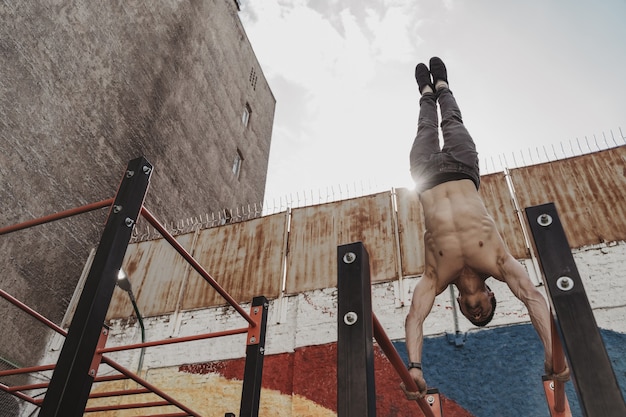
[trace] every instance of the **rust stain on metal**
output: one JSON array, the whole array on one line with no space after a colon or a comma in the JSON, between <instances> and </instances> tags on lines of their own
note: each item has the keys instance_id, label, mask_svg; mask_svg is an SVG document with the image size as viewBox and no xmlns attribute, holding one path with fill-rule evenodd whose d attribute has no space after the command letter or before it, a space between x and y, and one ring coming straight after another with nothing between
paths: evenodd
<instances>
[{"instance_id":1,"label":"rust stain on metal","mask_svg":"<svg viewBox=\"0 0 626 417\"><path fill-rule=\"evenodd\" d=\"M194 257L217 282L238 302L250 302L254 296L263 295L270 299L278 296L281 288L282 278L281 274L285 243L286 212L273 215L200 231L194 253ZM182 301L182 309L188 309L206 307L226 304L225 300L198 274L192 271Z\"/></svg>"},{"instance_id":2,"label":"rust stain on metal","mask_svg":"<svg viewBox=\"0 0 626 417\"><path fill-rule=\"evenodd\" d=\"M286 230L289 213L285 212L247 221L199 231L194 248L194 233L176 237L214 279L239 302L249 302L255 295L264 295L269 299L277 297L281 291L283 270L286 266L286 294L295 294L310 290L336 286L336 247L343 244L362 241L368 249L372 282L381 282L398 279L397 267L401 264L403 277L423 274L424 262L423 234L424 230L423 212L417 195L412 189L395 189L396 219L390 191L342 201L293 209L291 214L289 238ZM520 208L551 202L556 205L572 248L598 243L626 240L626 145L616 148L564 160L510 170ZM164 239L129 245L123 266L132 283L140 310L146 316L171 313L179 306L182 310L224 305L225 301ZM503 172L481 177L481 195L507 246L516 258L527 258L528 254L517 214ZM116 289L107 318L129 317L134 313L126 293Z\"/></svg>"},{"instance_id":3,"label":"rust stain on metal","mask_svg":"<svg viewBox=\"0 0 626 417\"><path fill-rule=\"evenodd\" d=\"M399 236L400 240L400 254L402 261L403 276L415 276L423 273L425 261L425 255L423 245L423 236L425 231L423 214L421 205L417 193L413 190L402 188L396 189L397 212Z\"/></svg>"},{"instance_id":4,"label":"rust stain on metal","mask_svg":"<svg viewBox=\"0 0 626 417\"><path fill-rule=\"evenodd\" d=\"M522 208L551 202L555 203L569 242L572 248L593 244L626 240L626 228L623 223L626 218L626 176L623 171L626 160L626 145L615 148L573 158L512 170L512 176L520 204Z\"/></svg>"},{"instance_id":5,"label":"rust stain on metal","mask_svg":"<svg viewBox=\"0 0 626 417\"><path fill-rule=\"evenodd\" d=\"M528 253L526 244L520 224L506 179L503 172L486 175L481 177L480 194L484 202L488 212L493 219L500 234L509 250L516 259L528 258Z\"/></svg>"},{"instance_id":6,"label":"rust stain on metal","mask_svg":"<svg viewBox=\"0 0 626 417\"><path fill-rule=\"evenodd\" d=\"M397 264L395 246L395 232L393 227L391 193L384 192L363 197L301 208L293 209L287 261L287 276L286 293L291 294L309 290L336 286L337 265L336 254L337 246L357 241L363 242L368 249L372 282L388 281L397 278Z\"/></svg>"}]
</instances>

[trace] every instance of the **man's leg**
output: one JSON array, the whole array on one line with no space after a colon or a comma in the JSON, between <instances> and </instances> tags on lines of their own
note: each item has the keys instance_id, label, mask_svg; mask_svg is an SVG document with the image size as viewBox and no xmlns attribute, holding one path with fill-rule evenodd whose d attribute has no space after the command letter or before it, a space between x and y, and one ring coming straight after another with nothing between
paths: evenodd
<instances>
[{"instance_id":1,"label":"man's leg","mask_svg":"<svg viewBox=\"0 0 626 417\"><path fill-rule=\"evenodd\" d=\"M430 80L430 74L427 68L424 64L418 64L415 75L422 95L420 99L420 110L418 120L418 129L410 154L410 164L412 177L418 183L423 181L424 172L427 167L427 163L430 159L431 155L440 151L438 132L438 119L436 101L436 97L432 90L433 86Z\"/></svg>"},{"instance_id":2,"label":"man's leg","mask_svg":"<svg viewBox=\"0 0 626 417\"><path fill-rule=\"evenodd\" d=\"M471 136L463 123L462 116L456 101L451 91L447 88L443 88L437 91L442 118L441 123L444 141L443 152L448 152L460 161L466 163L472 163L477 156L475 144Z\"/></svg>"},{"instance_id":3,"label":"man's leg","mask_svg":"<svg viewBox=\"0 0 626 417\"><path fill-rule=\"evenodd\" d=\"M442 119L441 124L443 134L444 144L442 151L451 154L455 159L471 168L475 168L478 176L478 162L476 148L474 141L463 123L461 112L455 99L448 86L447 71L443 62L437 56L430 59L430 69L436 89L436 92L441 110Z\"/></svg>"}]
</instances>

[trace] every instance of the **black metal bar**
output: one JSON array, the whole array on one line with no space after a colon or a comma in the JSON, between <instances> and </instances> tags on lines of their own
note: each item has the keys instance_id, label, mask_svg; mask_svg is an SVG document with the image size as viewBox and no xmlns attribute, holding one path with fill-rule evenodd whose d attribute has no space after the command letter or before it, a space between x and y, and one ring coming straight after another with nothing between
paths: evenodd
<instances>
[{"instance_id":1,"label":"black metal bar","mask_svg":"<svg viewBox=\"0 0 626 417\"><path fill-rule=\"evenodd\" d=\"M41 407L40 417L78 417L83 415L95 374L90 368L97 346L101 331L117 279L130 238L144 201L153 167L145 158L141 157L129 162L128 166L118 190L83 290L48 389Z\"/></svg>"},{"instance_id":2,"label":"black metal bar","mask_svg":"<svg viewBox=\"0 0 626 417\"><path fill-rule=\"evenodd\" d=\"M244 376L242 394L240 408L240 417L258 417L259 413L259 409L265 346L267 317L269 304L264 296L253 297L250 316L256 324L255 326L250 325L247 337L246 360L244 371Z\"/></svg>"},{"instance_id":3,"label":"black metal bar","mask_svg":"<svg viewBox=\"0 0 626 417\"><path fill-rule=\"evenodd\" d=\"M338 246L337 251L337 260L338 314L337 321L338 331L337 354L337 417L374 417L376 413L376 401L374 371L373 342L373 317L371 303L371 293L369 255L363 244L359 242Z\"/></svg>"},{"instance_id":4,"label":"black metal bar","mask_svg":"<svg viewBox=\"0 0 626 417\"><path fill-rule=\"evenodd\" d=\"M554 202L542 205L525 208L526 214L530 226L538 256L543 272L548 294L551 300L558 329L571 370L572 377L583 413L588 417L619 417L626 416L626 406L584 288Z\"/></svg>"}]
</instances>

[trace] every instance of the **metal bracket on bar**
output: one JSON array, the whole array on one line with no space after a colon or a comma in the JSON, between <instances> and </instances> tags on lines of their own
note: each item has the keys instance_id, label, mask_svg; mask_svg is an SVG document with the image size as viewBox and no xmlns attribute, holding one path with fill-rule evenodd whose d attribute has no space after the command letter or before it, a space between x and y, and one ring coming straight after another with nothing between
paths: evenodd
<instances>
[{"instance_id":1,"label":"metal bracket on bar","mask_svg":"<svg viewBox=\"0 0 626 417\"><path fill-rule=\"evenodd\" d=\"M98 372L98 369L102 360L102 353L99 352L99 349L103 349L106 344L108 337L109 333L109 329L106 325L102 327L100 336L98 341L96 350L94 354L93 359L89 368L89 375L95 378Z\"/></svg>"},{"instance_id":2,"label":"metal bracket on bar","mask_svg":"<svg viewBox=\"0 0 626 417\"><path fill-rule=\"evenodd\" d=\"M267 306L261 306L251 306L250 312L250 316L254 322L255 326L250 325L247 336L247 346L254 345L258 345L260 341L261 337L261 327L264 314L264 310L267 310Z\"/></svg>"},{"instance_id":3,"label":"metal bracket on bar","mask_svg":"<svg viewBox=\"0 0 626 417\"><path fill-rule=\"evenodd\" d=\"M443 417L443 411L438 388L432 388L427 390L426 396L424 398L426 402L430 408L434 416L435 417Z\"/></svg>"},{"instance_id":4,"label":"metal bracket on bar","mask_svg":"<svg viewBox=\"0 0 626 417\"><path fill-rule=\"evenodd\" d=\"M555 381L546 376L543 376L543 386L551 417L572 417L572 415L567 397L564 392L564 407L562 411L557 411L556 406L557 400L555 396Z\"/></svg>"}]
</instances>

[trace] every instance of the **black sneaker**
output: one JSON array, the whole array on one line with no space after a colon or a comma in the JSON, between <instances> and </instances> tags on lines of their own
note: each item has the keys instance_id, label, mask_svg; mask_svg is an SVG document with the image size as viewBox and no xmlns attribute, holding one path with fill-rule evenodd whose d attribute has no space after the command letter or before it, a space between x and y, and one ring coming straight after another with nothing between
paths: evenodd
<instances>
[{"instance_id":1,"label":"black sneaker","mask_svg":"<svg viewBox=\"0 0 626 417\"><path fill-rule=\"evenodd\" d=\"M440 58L436 57L432 57L430 60L430 73L432 74L433 84L436 85L437 81L444 81L448 84L446 66Z\"/></svg>"},{"instance_id":2,"label":"black sneaker","mask_svg":"<svg viewBox=\"0 0 626 417\"><path fill-rule=\"evenodd\" d=\"M418 86L420 93L422 93L424 88L427 86L431 87L432 91L435 92L434 86L431 80L431 74L428 69L426 65L420 62L415 69L415 76Z\"/></svg>"}]
</instances>

